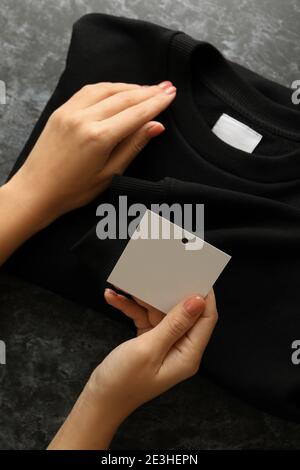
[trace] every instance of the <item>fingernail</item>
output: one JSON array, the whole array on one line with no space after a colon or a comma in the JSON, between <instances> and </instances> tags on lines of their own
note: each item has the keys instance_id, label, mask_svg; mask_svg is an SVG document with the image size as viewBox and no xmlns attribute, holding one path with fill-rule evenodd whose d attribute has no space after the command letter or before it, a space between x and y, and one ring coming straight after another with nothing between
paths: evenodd
<instances>
[{"instance_id":1,"label":"fingernail","mask_svg":"<svg viewBox=\"0 0 300 470\"><path fill-rule=\"evenodd\" d=\"M117 296L117 293L113 290L109 288L107 288L105 289L105 293L108 293L106 294Z\"/></svg>"},{"instance_id":2,"label":"fingernail","mask_svg":"<svg viewBox=\"0 0 300 470\"><path fill-rule=\"evenodd\" d=\"M146 124L145 127L146 130L149 130L155 126L159 125L158 124L157 122L150 122Z\"/></svg>"},{"instance_id":3,"label":"fingernail","mask_svg":"<svg viewBox=\"0 0 300 470\"><path fill-rule=\"evenodd\" d=\"M164 88L163 91L167 94L171 95L175 93L176 92L176 88L175 86L171 86L167 88Z\"/></svg>"},{"instance_id":4,"label":"fingernail","mask_svg":"<svg viewBox=\"0 0 300 470\"><path fill-rule=\"evenodd\" d=\"M188 299L184 302L184 307L185 309L190 315L195 316L199 315L202 312L203 308L203 298L199 296L195 296Z\"/></svg>"},{"instance_id":5,"label":"fingernail","mask_svg":"<svg viewBox=\"0 0 300 470\"><path fill-rule=\"evenodd\" d=\"M154 137L158 135L165 130L165 127L160 123L156 122L154 123L148 123L148 125L146 125L146 131L149 137Z\"/></svg>"},{"instance_id":6,"label":"fingernail","mask_svg":"<svg viewBox=\"0 0 300 470\"><path fill-rule=\"evenodd\" d=\"M167 80L165 81L164 81L158 84L159 87L163 89L164 89L171 86L172 84L172 82Z\"/></svg>"}]
</instances>

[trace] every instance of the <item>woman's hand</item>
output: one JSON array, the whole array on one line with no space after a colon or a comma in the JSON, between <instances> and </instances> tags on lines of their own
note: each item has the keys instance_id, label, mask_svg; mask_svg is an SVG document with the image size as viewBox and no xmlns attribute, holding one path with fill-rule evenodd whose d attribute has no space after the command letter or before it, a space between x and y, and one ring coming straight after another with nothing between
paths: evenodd
<instances>
[{"instance_id":1,"label":"woman's hand","mask_svg":"<svg viewBox=\"0 0 300 470\"><path fill-rule=\"evenodd\" d=\"M11 180L11 184L18 187L24 203L36 204L44 210L47 223L64 213L88 203L107 187L115 173L122 173L133 159L152 137L163 131L162 124L150 121L170 104L175 95L175 89L170 82L163 82L162 87L158 85L146 87L133 84L104 82L85 86L52 114L32 151L23 166Z\"/></svg>"},{"instance_id":2,"label":"woman's hand","mask_svg":"<svg viewBox=\"0 0 300 470\"><path fill-rule=\"evenodd\" d=\"M150 400L182 381L194 375L198 369L205 349L217 321L217 311L213 289L205 299L196 295L188 298L176 306L166 315L142 302L137 299L131 300L110 290L105 290L106 301L120 310L133 319L137 328L138 336L121 344L110 353L95 370L68 418L50 445L48 449L103 449L108 447L118 427L126 417L142 404Z\"/></svg>"},{"instance_id":3,"label":"woman's hand","mask_svg":"<svg viewBox=\"0 0 300 470\"><path fill-rule=\"evenodd\" d=\"M117 308L133 320L137 329L137 337L121 344L109 354L93 373L91 383L96 395L109 397L109 401L114 410L119 412L122 419L143 403L162 393L179 382L195 374L198 369L204 351L217 320L217 313L214 293L211 291L205 300L200 296L190 297L173 308L167 315L137 299L132 300L107 288L104 295L108 303Z\"/></svg>"},{"instance_id":4,"label":"woman's hand","mask_svg":"<svg viewBox=\"0 0 300 470\"><path fill-rule=\"evenodd\" d=\"M175 97L176 89L169 81L153 86L142 86L134 84L104 82L85 86L52 114L28 158L20 169L0 190L0 219L7 221L0 233L0 264L25 240L63 214L86 204L107 188L114 174L121 174L152 137L159 135L164 129L163 124L151 120L165 109Z\"/></svg>"}]
</instances>

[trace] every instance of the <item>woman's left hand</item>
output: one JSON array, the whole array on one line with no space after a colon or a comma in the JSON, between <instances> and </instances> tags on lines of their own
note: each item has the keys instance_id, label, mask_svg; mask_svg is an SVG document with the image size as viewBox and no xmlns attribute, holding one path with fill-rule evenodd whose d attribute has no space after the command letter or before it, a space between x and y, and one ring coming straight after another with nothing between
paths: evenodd
<instances>
[{"instance_id":1,"label":"woman's left hand","mask_svg":"<svg viewBox=\"0 0 300 470\"><path fill-rule=\"evenodd\" d=\"M76 93L65 103L54 111L25 162L9 181L0 188L0 220L5 222L0 229L0 265L23 243L37 232L41 230L63 214L87 204L108 187L114 174L122 174L129 164L152 138L163 132L164 127L161 123L151 120L170 105L176 94L176 88L167 80L158 85L142 86L135 84L102 82L84 87Z\"/></svg>"},{"instance_id":2,"label":"woman's left hand","mask_svg":"<svg viewBox=\"0 0 300 470\"><path fill-rule=\"evenodd\" d=\"M8 183L9 187L14 188L15 194L20 196L23 207L27 204L31 210L39 209L41 224L45 226L64 213L88 203L108 186L114 173L121 174L147 143L164 130L163 124L151 120L168 106L175 96L175 89L169 81L164 84L146 87L135 84L102 82L83 87L52 114L29 156L21 168ZM168 94L165 90L169 86L174 92Z\"/></svg>"}]
</instances>

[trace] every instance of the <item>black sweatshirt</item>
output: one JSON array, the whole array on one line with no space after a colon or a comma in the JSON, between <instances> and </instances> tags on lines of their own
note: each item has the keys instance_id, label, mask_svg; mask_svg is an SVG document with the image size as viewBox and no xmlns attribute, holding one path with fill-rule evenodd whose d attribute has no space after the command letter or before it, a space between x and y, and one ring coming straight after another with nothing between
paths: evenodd
<instances>
[{"instance_id":1,"label":"black sweatshirt","mask_svg":"<svg viewBox=\"0 0 300 470\"><path fill-rule=\"evenodd\" d=\"M20 167L30 152L51 113L86 83L115 81L151 84L170 79L177 88L177 96L168 109L156 117L167 127L164 133L151 141L122 176L116 176L109 190L87 206L65 215L33 238L17 251L5 265L6 269L68 298L94 308L104 314L113 311L102 299L107 277L127 242L123 240L99 240L96 236L96 208L102 202L117 202L119 195L127 195L130 201L149 205L154 202L205 203L205 240L230 254L233 258L215 285L219 322L203 359L203 368L212 378L253 403L276 414L300 421L300 366L292 362L292 343L300 338L300 316L298 296L300 285L299 267L300 263L300 111L291 101L292 91L225 59L217 49L184 33L142 21L100 14L86 15L75 24L65 69L53 94L14 167L12 174ZM263 136L252 152L240 150L217 137L211 130L224 113Z\"/></svg>"}]
</instances>

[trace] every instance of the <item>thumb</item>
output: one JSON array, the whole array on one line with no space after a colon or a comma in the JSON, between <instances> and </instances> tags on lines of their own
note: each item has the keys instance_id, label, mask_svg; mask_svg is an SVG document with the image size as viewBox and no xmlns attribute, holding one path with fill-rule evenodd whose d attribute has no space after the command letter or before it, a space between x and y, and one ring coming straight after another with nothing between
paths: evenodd
<instances>
[{"instance_id":1,"label":"thumb","mask_svg":"<svg viewBox=\"0 0 300 470\"><path fill-rule=\"evenodd\" d=\"M117 145L109 159L107 166L109 166L109 172L121 174L127 167L131 162L141 151L153 137L155 137L162 133L166 129L160 122L156 121L150 121L135 132L127 137Z\"/></svg>"},{"instance_id":2,"label":"thumb","mask_svg":"<svg viewBox=\"0 0 300 470\"><path fill-rule=\"evenodd\" d=\"M124 140L125 146L130 153L134 154L134 156L138 154L147 144L152 138L157 136L162 133L165 129L161 123L157 121L150 121L144 125L138 130Z\"/></svg>"},{"instance_id":3,"label":"thumb","mask_svg":"<svg viewBox=\"0 0 300 470\"><path fill-rule=\"evenodd\" d=\"M157 326L147 333L150 342L152 342L153 350L165 355L170 349L196 322L200 315L204 312L205 304L204 298L198 295L193 295L176 305L163 319Z\"/></svg>"}]
</instances>

